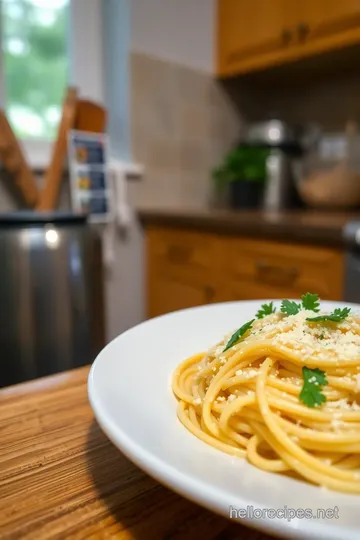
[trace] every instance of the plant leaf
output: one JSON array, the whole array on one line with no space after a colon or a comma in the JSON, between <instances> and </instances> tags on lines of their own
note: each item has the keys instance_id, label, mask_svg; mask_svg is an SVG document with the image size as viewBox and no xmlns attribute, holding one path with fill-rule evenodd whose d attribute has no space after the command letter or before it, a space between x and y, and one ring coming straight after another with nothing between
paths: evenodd
<instances>
[{"instance_id":1,"label":"plant leaf","mask_svg":"<svg viewBox=\"0 0 360 540\"><path fill-rule=\"evenodd\" d=\"M329 321L334 322L341 322L345 319L346 319L349 314L351 310L351 308L336 308L333 312L333 313L326 315L320 315L315 317L307 318L306 320L310 322L325 322Z\"/></svg>"},{"instance_id":2,"label":"plant leaf","mask_svg":"<svg viewBox=\"0 0 360 540\"><path fill-rule=\"evenodd\" d=\"M285 313L288 315L295 315L300 312L301 308L301 304L297 304L295 301L291 301L287 299L286 299L282 301L281 306L281 312Z\"/></svg>"},{"instance_id":3,"label":"plant leaf","mask_svg":"<svg viewBox=\"0 0 360 540\"><path fill-rule=\"evenodd\" d=\"M252 320L246 323L235 332L234 333L229 340L225 347L223 351L224 352L230 348L237 343L252 326L253 322L254 323L255 319Z\"/></svg>"},{"instance_id":4,"label":"plant leaf","mask_svg":"<svg viewBox=\"0 0 360 540\"><path fill-rule=\"evenodd\" d=\"M310 310L315 312L319 312L320 310L320 304L319 297L317 294L313 294L308 292L300 298L302 298L302 307L306 310Z\"/></svg>"},{"instance_id":5,"label":"plant leaf","mask_svg":"<svg viewBox=\"0 0 360 540\"><path fill-rule=\"evenodd\" d=\"M315 407L316 405L320 405L326 401L326 398L322 391L323 386L327 385L326 373L317 368L311 369L305 366L302 368L303 380L304 380L302 389L299 398L304 404L311 408Z\"/></svg>"},{"instance_id":6,"label":"plant leaf","mask_svg":"<svg viewBox=\"0 0 360 540\"><path fill-rule=\"evenodd\" d=\"M270 304L262 304L261 307L256 314L257 319L261 319L266 316L276 312L276 308L277 307L273 306L273 302L268 303Z\"/></svg>"}]
</instances>

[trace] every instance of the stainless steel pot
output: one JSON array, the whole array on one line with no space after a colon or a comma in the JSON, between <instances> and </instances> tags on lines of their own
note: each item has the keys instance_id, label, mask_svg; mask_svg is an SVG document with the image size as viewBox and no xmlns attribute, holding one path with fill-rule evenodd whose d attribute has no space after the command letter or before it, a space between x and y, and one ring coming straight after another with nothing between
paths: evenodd
<instances>
[{"instance_id":1,"label":"stainless steel pot","mask_svg":"<svg viewBox=\"0 0 360 540\"><path fill-rule=\"evenodd\" d=\"M287 209L293 207L296 196L295 186L292 174L292 158L283 150L279 148L272 148L266 161L267 181L264 189L263 202L263 209L271 211L277 211Z\"/></svg>"},{"instance_id":2,"label":"stainless steel pot","mask_svg":"<svg viewBox=\"0 0 360 540\"><path fill-rule=\"evenodd\" d=\"M271 120L251 125L248 129L246 143L255 146L263 146L269 150L269 154L266 162L266 181L263 195L262 208L271 211L278 211L294 207L298 204L297 195L292 170L292 162L294 155L298 155L300 151L299 136L299 131L280 120L276 119Z\"/></svg>"},{"instance_id":3,"label":"stainless steel pot","mask_svg":"<svg viewBox=\"0 0 360 540\"><path fill-rule=\"evenodd\" d=\"M104 328L101 244L98 235L87 225L85 217L58 213L52 214L16 213L0 216L0 343L1 358L0 387L73 368L91 363L104 344Z\"/></svg>"},{"instance_id":4,"label":"stainless steel pot","mask_svg":"<svg viewBox=\"0 0 360 540\"><path fill-rule=\"evenodd\" d=\"M296 130L281 120L275 119L270 119L270 120L253 124L249 126L247 133L247 141L251 143L258 143L267 144L271 146L275 145L290 144L297 144L298 140Z\"/></svg>"}]
</instances>

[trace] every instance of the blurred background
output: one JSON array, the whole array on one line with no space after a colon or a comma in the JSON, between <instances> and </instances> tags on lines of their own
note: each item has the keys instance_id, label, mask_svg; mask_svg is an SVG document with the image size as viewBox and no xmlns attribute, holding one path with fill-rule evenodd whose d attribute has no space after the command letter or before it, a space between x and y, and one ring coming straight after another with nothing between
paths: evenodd
<instances>
[{"instance_id":1,"label":"blurred background","mask_svg":"<svg viewBox=\"0 0 360 540\"><path fill-rule=\"evenodd\" d=\"M0 162L0 348L3 364L0 387L93 362L100 349L118 334L149 317L210 302L247 299L297 297L306 292L316 292L324 299L360 302L360 218L360 2L347 0L124 0L0 0Z\"/></svg>"}]
</instances>

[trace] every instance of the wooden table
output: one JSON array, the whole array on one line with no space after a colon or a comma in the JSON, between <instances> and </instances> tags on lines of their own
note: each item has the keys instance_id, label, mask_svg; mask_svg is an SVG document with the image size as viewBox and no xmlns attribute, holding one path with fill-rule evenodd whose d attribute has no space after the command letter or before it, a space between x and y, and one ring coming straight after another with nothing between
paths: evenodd
<instances>
[{"instance_id":1,"label":"wooden table","mask_svg":"<svg viewBox=\"0 0 360 540\"><path fill-rule=\"evenodd\" d=\"M156 482L127 460L108 440L97 425L87 399L87 386L88 367L0 390L0 539L70 539L111 538L145 540L191 540L270 539L266 535L215 515L173 493Z\"/></svg>"}]
</instances>

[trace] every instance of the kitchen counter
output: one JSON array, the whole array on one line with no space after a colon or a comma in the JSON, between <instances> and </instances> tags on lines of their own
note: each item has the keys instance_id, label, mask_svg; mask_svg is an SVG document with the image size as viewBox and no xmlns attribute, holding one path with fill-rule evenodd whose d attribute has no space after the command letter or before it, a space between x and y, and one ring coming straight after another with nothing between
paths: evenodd
<instances>
[{"instance_id":1,"label":"kitchen counter","mask_svg":"<svg viewBox=\"0 0 360 540\"><path fill-rule=\"evenodd\" d=\"M0 426L1 430L0 453L0 539L62 539L117 538L121 540L203 539L210 540L233 540L240 538L247 540L270 540L269 536L226 520L184 499L157 483L127 460L109 441L97 425L87 399L87 378L89 369L87 367L0 390Z\"/></svg>"},{"instance_id":2,"label":"kitchen counter","mask_svg":"<svg viewBox=\"0 0 360 540\"><path fill-rule=\"evenodd\" d=\"M350 220L360 220L360 212L330 212L307 210L296 210L285 212L241 211L236 212L228 210L177 208L162 209L138 209L139 219L144 226L151 225L160 225L172 227L183 227L216 232L223 232L251 237L326 245L342 247L344 245L343 228Z\"/></svg>"}]
</instances>

